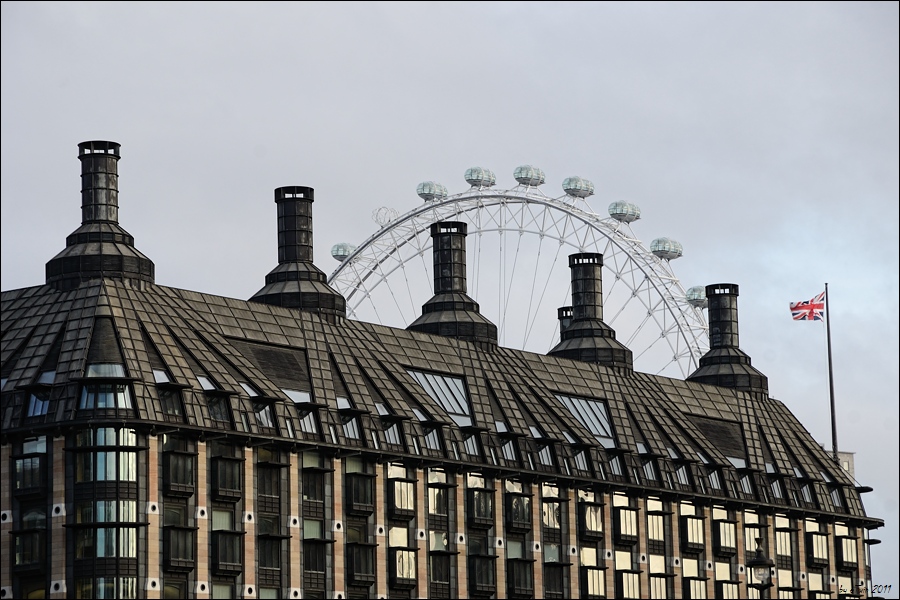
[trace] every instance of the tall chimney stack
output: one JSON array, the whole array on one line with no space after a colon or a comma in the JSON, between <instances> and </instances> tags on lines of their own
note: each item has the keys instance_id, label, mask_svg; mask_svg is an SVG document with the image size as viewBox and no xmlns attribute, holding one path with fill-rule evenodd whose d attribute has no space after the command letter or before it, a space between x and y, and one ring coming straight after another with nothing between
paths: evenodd
<instances>
[{"instance_id":1,"label":"tall chimney stack","mask_svg":"<svg viewBox=\"0 0 900 600\"><path fill-rule=\"evenodd\" d=\"M466 246L467 224L463 222L441 222L430 225L431 235L433 242L434 286L434 296L423 305L421 316L408 326L408 330L452 337L473 342L492 350L497 344L497 327L480 314L480 305L467 295L466 276Z\"/></svg>"},{"instance_id":2,"label":"tall chimney stack","mask_svg":"<svg viewBox=\"0 0 900 600\"><path fill-rule=\"evenodd\" d=\"M46 270L47 284L61 291L75 289L85 282L98 279L112 279L128 281L135 284L154 283L155 269L153 262L134 247L134 238L118 225L118 179L117 164L120 157L120 144L108 141L89 141L78 144L81 166L82 226L67 237L66 248L47 263Z\"/></svg>"},{"instance_id":3,"label":"tall chimney stack","mask_svg":"<svg viewBox=\"0 0 900 600\"><path fill-rule=\"evenodd\" d=\"M737 297L740 291L737 284L714 284L706 286L706 295L708 302L708 310L710 349L700 360L700 367L686 379L688 380L768 395L767 377L751 365L751 358L739 348Z\"/></svg>"},{"instance_id":4,"label":"tall chimney stack","mask_svg":"<svg viewBox=\"0 0 900 600\"><path fill-rule=\"evenodd\" d=\"M296 309L320 313L333 323L337 317L346 317L346 301L339 293L328 285L326 275L313 264L312 204L314 200L314 188L302 186L286 186L275 189L275 201L277 205L278 264L265 278L265 286L250 299L252 301Z\"/></svg>"},{"instance_id":5,"label":"tall chimney stack","mask_svg":"<svg viewBox=\"0 0 900 600\"><path fill-rule=\"evenodd\" d=\"M631 351L615 339L615 331L602 321L603 311L602 276L603 256L598 253L577 253L569 256L569 265L571 273L572 307L561 307L558 312L561 328L561 342L547 354L587 362L592 362L626 371L633 370L633 356Z\"/></svg>"}]
</instances>

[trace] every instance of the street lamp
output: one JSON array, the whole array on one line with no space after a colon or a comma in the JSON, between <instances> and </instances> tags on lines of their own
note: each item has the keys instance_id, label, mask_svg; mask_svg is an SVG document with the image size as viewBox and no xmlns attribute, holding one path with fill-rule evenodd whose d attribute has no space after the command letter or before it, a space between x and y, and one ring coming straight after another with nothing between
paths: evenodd
<instances>
[{"instance_id":1,"label":"street lamp","mask_svg":"<svg viewBox=\"0 0 900 600\"><path fill-rule=\"evenodd\" d=\"M775 564L771 559L767 558L762 548L762 538L757 537L756 540L757 547L755 556L746 562L746 566L750 573L750 578L751 582L748 582L748 586L761 592L773 586L771 578L771 569Z\"/></svg>"}]
</instances>

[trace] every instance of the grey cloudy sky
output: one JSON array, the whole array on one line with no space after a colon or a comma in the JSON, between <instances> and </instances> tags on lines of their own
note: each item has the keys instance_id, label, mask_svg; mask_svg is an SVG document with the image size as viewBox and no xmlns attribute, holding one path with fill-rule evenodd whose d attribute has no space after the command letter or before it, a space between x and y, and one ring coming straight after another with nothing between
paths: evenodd
<instances>
[{"instance_id":1,"label":"grey cloudy sky","mask_svg":"<svg viewBox=\"0 0 900 600\"><path fill-rule=\"evenodd\" d=\"M525 163L543 168L553 191L571 174L589 178L598 190L590 204L602 210L615 199L637 203L644 214L633 230L646 242L665 234L682 242L686 254L672 266L685 287L726 281L740 284L741 346L769 378L771 394L785 402L820 442L831 448L824 326L790 321L788 302L812 298L829 282L840 447L856 453L857 480L876 489L864 497L868 512L887 521L873 550L875 582L900 587L898 576L898 16L898 3L264 3L49 3L2 2L2 289L41 285L46 264L80 222L78 142L97 139L121 142L120 221L156 265L157 283L238 298L250 298L276 263L274 187L304 184L315 188L316 263L328 273L336 265L327 253L334 242L360 243L377 228L369 216L380 205L403 212L417 206L416 184L431 179L461 193L465 169L476 165L494 170L500 186L513 187L512 170Z\"/></svg>"}]
</instances>

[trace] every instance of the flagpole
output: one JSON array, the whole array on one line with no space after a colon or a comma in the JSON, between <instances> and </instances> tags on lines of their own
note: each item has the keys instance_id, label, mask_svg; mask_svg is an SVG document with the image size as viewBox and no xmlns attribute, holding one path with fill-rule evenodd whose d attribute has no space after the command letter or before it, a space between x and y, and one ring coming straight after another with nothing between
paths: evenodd
<instances>
[{"instance_id":1,"label":"flagpole","mask_svg":"<svg viewBox=\"0 0 900 600\"><path fill-rule=\"evenodd\" d=\"M830 308L828 298L828 283L825 283L825 309L827 340L828 366L829 376L830 402L833 452L833 459L835 463L840 464L838 452L838 448L835 405L833 375L832 351L831 346L830 319Z\"/></svg>"}]
</instances>

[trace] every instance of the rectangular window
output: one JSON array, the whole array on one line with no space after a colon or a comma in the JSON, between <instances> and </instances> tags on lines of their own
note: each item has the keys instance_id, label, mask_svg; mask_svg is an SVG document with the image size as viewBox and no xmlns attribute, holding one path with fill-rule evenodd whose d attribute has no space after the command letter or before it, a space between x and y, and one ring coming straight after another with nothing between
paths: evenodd
<instances>
[{"instance_id":1,"label":"rectangular window","mask_svg":"<svg viewBox=\"0 0 900 600\"><path fill-rule=\"evenodd\" d=\"M807 540L808 561L810 565L819 566L827 566L829 558L828 547L828 536L820 533L807 533Z\"/></svg>"},{"instance_id":2,"label":"rectangular window","mask_svg":"<svg viewBox=\"0 0 900 600\"><path fill-rule=\"evenodd\" d=\"M373 546L358 544L347 544L348 558L348 565L350 573L350 581L355 584L363 584L370 583L375 581L374 550Z\"/></svg>"},{"instance_id":3,"label":"rectangular window","mask_svg":"<svg viewBox=\"0 0 900 600\"><path fill-rule=\"evenodd\" d=\"M399 516L414 515L415 509L415 487L414 482L393 480L391 483L393 512Z\"/></svg>"},{"instance_id":4,"label":"rectangular window","mask_svg":"<svg viewBox=\"0 0 900 600\"><path fill-rule=\"evenodd\" d=\"M324 502L325 498L325 473L305 470L302 473L302 497L304 501Z\"/></svg>"},{"instance_id":5,"label":"rectangular window","mask_svg":"<svg viewBox=\"0 0 900 600\"><path fill-rule=\"evenodd\" d=\"M393 554L391 562L392 571L392 575L395 585L399 579L411 580L415 580L416 576L416 562L415 558L416 554L414 550L398 549L392 549L391 552Z\"/></svg>"},{"instance_id":6,"label":"rectangular window","mask_svg":"<svg viewBox=\"0 0 900 600\"><path fill-rule=\"evenodd\" d=\"M428 487L428 513L434 515L440 515L444 516L448 515L448 489L444 487Z\"/></svg>"},{"instance_id":7,"label":"rectangular window","mask_svg":"<svg viewBox=\"0 0 900 600\"><path fill-rule=\"evenodd\" d=\"M16 490L23 490L36 489L44 486L46 480L43 468L43 457L38 456L15 459L15 468L16 478L15 480Z\"/></svg>"},{"instance_id":8,"label":"rectangular window","mask_svg":"<svg viewBox=\"0 0 900 600\"><path fill-rule=\"evenodd\" d=\"M470 502L469 511L470 519L471 523L489 526L493 525L493 491L477 489L471 489L469 497Z\"/></svg>"},{"instance_id":9,"label":"rectangular window","mask_svg":"<svg viewBox=\"0 0 900 600\"><path fill-rule=\"evenodd\" d=\"M39 565L44 563L46 559L46 535L45 531L33 531L29 532L23 532L14 534L15 544L14 552L16 566L35 565Z\"/></svg>"},{"instance_id":10,"label":"rectangular window","mask_svg":"<svg viewBox=\"0 0 900 600\"><path fill-rule=\"evenodd\" d=\"M637 517L636 510L628 507L618 507L615 509L616 521L616 537L618 543L632 544L638 540Z\"/></svg>"},{"instance_id":11,"label":"rectangular window","mask_svg":"<svg viewBox=\"0 0 900 600\"><path fill-rule=\"evenodd\" d=\"M213 397L208 397L207 402L210 418L215 421L229 423L231 422L231 409L230 404L225 398Z\"/></svg>"},{"instance_id":12,"label":"rectangular window","mask_svg":"<svg viewBox=\"0 0 900 600\"><path fill-rule=\"evenodd\" d=\"M360 474L347 474L348 510L358 514L371 514L374 510L374 481L371 477Z\"/></svg>"},{"instance_id":13,"label":"rectangular window","mask_svg":"<svg viewBox=\"0 0 900 600\"><path fill-rule=\"evenodd\" d=\"M542 523L544 528L553 529L561 529L561 520L562 508L560 502L550 502L544 501L542 504Z\"/></svg>"},{"instance_id":14,"label":"rectangular window","mask_svg":"<svg viewBox=\"0 0 900 600\"><path fill-rule=\"evenodd\" d=\"M281 553L282 547L282 539L258 538L258 563L260 568L277 569L281 569L282 561Z\"/></svg>"},{"instance_id":15,"label":"rectangular window","mask_svg":"<svg viewBox=\"0 0 900 600\"><path fill-rule=\"evenodd\" d=\"M605 597L605 584L604 571L598 568L590 566L581 566L581 579L582 595L586 594L589 597Z\"/></svg>"},{"instance_id":16,"label":"rectangular window","mask_svg":"<svg viewBox=\"0 0 900 600\"><path fill-rule=\"evenodd\" d=\"M241 463L237 460L219 457L213 459L213 487L212 491L214 496L221 499L227 500L242 496Z\"/></svg>"},{"instance_id":17,"label":"rectangular window","mask_svg":"<svg viewBox=\"0 0 900 600\"><path fill-rule=\"evenodd\" d=\"M508 527L519 530L530 530L532 518L531 513L531 496L516 494L507 494L507 509L506 514Z\"/></svg>"},{"instance_id":18,"label":"rectangular window","mask_svg":"<svg viewBox=\"0 0 900 600\"><path fill-rule=\"evenodd\" d=\"M49 398L46 393L36 392L30 395L27 413L27 417L32 417L43 416L47 414L49 405Z\"/></svg>"},{"instance_id":19,"label":"rectangular window","mask_svg":"<svg viewBox=\"0 0 900 600\"><path fill-rule=\"evenodd\" d=\"M732 555L737 552L736 543L736 524L729 521L714 521L713 524L716 540L716 553L724 555Z\"/></svg>"},{"instance_id":20,"label":"rectangular window","mask_svg":"<svg viewBox=\"0 0 900 600\"><path fill-rule=\"evenodd\" d=\"M450 556L441 554L429 554L429 580L433 582L449 584L451 579Z\"/></svg>"},{"instance_id":21,"label":"rectangular window","mask_svg":"<svg viewBox=\"0 0 900 600\"><path fill-rule=\"evenodd\" d=\"M640 598L640 585L638 573L622 572L617 572L616 575L617 590L616 597L629 600Z\"/></svg>"},{"instance_id":22,"label":"rectangular window","mask_svg":"<svg viewBox=\"0 0 900 600\"><path fill-rule=\"evenodd\" d=\"M158 397L164 413L168 416L180 418L183 416L183 409L182 405L181 394L179 390L164 388L157 388Z\"/></svg>"},{"instance_id":23,"label":"rectangular window","mask_svg":"<svg viewBox=\"0 0 900 600\"><path fill-rule=\"evenodd\" d=\"M702 517L692 516L686 516L682 518L682 536L683 550L687 552L697 552L703 550L705 537L704 532L704 521Z\"/></svg>"},{"instance_id":24,"label":"rectangular window","mask_svg":"<svg viewBox=\"0 0 900 600\"><path fill-rule=\"evenodd\" d=\"M164 453L164 470L165 474L164 483L164 489L167 494L177 494L179 495L183 493L192 494L194 489L194 455L169 452Z\"/></svg>"},{"instance_id":25,"label":"rectangular window","mask_svg":"<svg viewBox=\"0 0 900 600\"><path fill-rule=\"evenodd\" d=\"M164 527L164 556L167 563L167 568L176 568L182 566L189 568L193 568L194 554L194 531L191 529L185 529L173 527Z\"/></svg>"}]
</instances>

